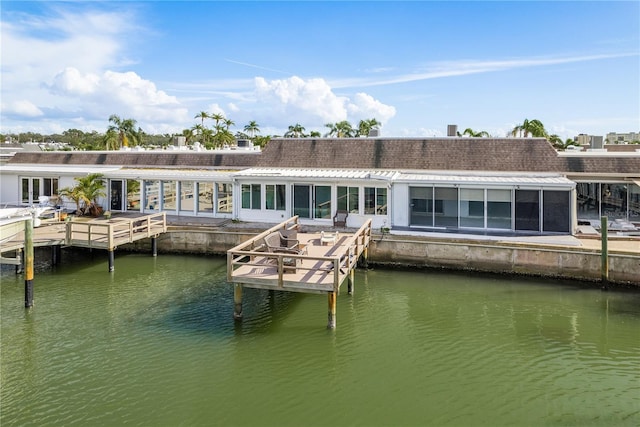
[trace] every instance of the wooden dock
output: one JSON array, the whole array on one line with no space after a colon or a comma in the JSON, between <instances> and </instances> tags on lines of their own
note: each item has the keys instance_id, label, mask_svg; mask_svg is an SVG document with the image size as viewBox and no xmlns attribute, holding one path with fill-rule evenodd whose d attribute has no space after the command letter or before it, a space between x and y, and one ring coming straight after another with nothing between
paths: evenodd
<instances>
[{"instance_id":1,"label":"wooden dock","mask_svg":"<svg viewBox=\"0 0 640 427\"><path fill-rule=\"evenodd\" d=\"M353 292L354 272L360 258L366 259L371 238L371 219L362 225L355 233L340 232L334 242L321 242L321 233L301 233L297 215L269 229L247 241L227 251L227 281L234 283L235 317L242 318L241 300L243 287L296 292L328 294L329 302L329 328L335 328L335 310L336 298L342 284L347 280L349 293ZM300 254L275 252L269 251L264 239L274 232L298 230L296 238L299 242Z\"/></svg>"},{"instance_id":2,"label":"wooden dock","mask_svg":"<svg viewBox=\"0 0 640 427\"><path fill-rule=\"evenodd\" d=\"M65 246L107 250L109 254L109 271L113 271L113 252L118 246L151 237L153 246L152 251L156 254L155 243L155 238L167 231L166 213L162 212L157 214L119 217L110 219L102 218L79 217L70 221L60 222L43 222L43 225L34 229L33 238L33 247L40 247L45 246L58 247ZM6 258L4 254L22 251L25 245L25 237L24 232L18 234L11 240L4 242L0 245L0 262L8 264L18 264L16 258Z\"/></svg>"}]
</instances>

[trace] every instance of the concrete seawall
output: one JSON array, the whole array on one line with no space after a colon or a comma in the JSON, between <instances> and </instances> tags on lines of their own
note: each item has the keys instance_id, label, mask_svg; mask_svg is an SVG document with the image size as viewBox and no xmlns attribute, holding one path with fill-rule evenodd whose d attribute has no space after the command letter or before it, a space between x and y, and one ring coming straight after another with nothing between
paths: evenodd
<instances>
[{"instance_id":1,"label":"concrete seawall","mask_svg":"<svg viewBox=\"0 0 640 427\"><path fill-rule=\"evenodd\" d=\"M539 276L591 281L599 281L601 277L601 251L592 247L510 241L477 240L459 237L435 238L428 236L418 236L376 235L373 240L369 253L369 262L378 265L452 269ZM225 254L227 250L263 231L259 228L215 229L208 227L174 227L157 239L158 251L169 253ZM609 280L613 283L640 286L640 242L637 250L609 250ZM118 248L119 250L148 251L150 242L144 240Z\"/></svg>"}]
</instances>

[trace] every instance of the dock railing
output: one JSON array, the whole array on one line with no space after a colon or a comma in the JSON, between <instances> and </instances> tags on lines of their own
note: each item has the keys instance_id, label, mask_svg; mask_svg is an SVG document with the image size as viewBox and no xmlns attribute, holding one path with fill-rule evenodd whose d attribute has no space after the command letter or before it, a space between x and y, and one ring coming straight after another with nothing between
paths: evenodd
<instances>
[{"instance_id":1,"label":"dock railing","mask_svg":"<svg viewBox=\"0 0 640 427\"><path fill-rule=\"evenodd\" d=\"M119 244L129 243L138 240L146 238L155 237L167 231L166 215L165 212L158 213L135 218L116 218L108 220L78 221L70 221L66 223L66 231L65 244L69 245L92 248L108 249L112 249Z\"/></svg>"},{"instance_id":2,"label":"dock railing","mask_svg":"<svg viewBox=\"0 0 640 427\"><path fill-rule=\"evenodd\" d=\"M285 290L330 292L339 290L340 285L352 269L356 267L359 257L368 247L371 237L371 220L367 220L356 232L339 245L340 250L330 256L314 256L307 253L300 254L268 252L263 239L274 231L299 229L298 217L295 216L265 231L227 251L227 281L241 283L254 287L263 288L277 288ZM235 276L236 270L243 267L255 267L259 270L266 266L277 267L277 279L267 279L253 278L249 275ZM321 273L328 276L333 275L330 283L319 283L315 281L305 281L305 276L312 276L317 273ZM290 270L300 270L303 274L297 275L298 279L285 280L284 274Z\"/></svg>"}]
</instances>

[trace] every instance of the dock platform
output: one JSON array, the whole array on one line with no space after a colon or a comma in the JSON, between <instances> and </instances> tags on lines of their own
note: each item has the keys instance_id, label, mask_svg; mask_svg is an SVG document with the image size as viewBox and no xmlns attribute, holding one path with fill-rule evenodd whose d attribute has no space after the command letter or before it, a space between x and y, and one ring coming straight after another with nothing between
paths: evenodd
<instances>
[{"instance_id":1,"label":"dock platform","mask_svg":"<svg viewBox=\"0 0 640 427\"><path fill-rule=\"evenodd\" d=\"M241 300L242 287L295 292L329 294L329 328L335 328L335 300L342 284L347 281L349 285L349 293L353 292L354 272L360 259L366 260L371 237L371 219L364 223L355 233L334 231L329 234L300 232L300 225L297 215L263 232L243 243L227 251L227 282L234 283L235 317L242 318ZM275 250L265 241L276 232L291 236L298 242L294 250Z\"/></svg>"}]
</instances>

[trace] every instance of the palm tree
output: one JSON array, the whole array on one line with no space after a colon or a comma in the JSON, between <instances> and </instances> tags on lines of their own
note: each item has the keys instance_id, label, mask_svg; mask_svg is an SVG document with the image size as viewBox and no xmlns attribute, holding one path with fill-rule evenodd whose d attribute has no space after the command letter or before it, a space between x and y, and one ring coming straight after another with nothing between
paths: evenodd
<instances>
[{"instance_id":1,"label":"palm tree","mask_svg":"<svg viewBox=\"0 0 640 427\"><path fill-rule=\"evenodd\" d=\"M235 122L232 120L228 119L224 119L224 125L227 131L229 131L230 127L235 125Z\"/></svg>"},{"instance_id":2,"label":"palm tree","mask_svg":"<svg viewBox=\"0 0 640 427\"><path fill-rule=\"evenodd\" d=\"M244 131L248 133L251 139L253 139L255 135L256 134L260 132L259 125L255 122L257 121L250 121L249 124L245 125L244 127Z\"/></svg>"},{"instance_id":3,"label":"palm tree","mask_svg":"<svg viewBox=\"0 0 640 427\"><path fill-rule=\"evenodd\" d=\"M318 138L322 136L321 132L317 131L311 131L309 135L309 137L316 138Z\"/></svg>"},{"instance_id":4,"label":"palm tree","mask_svg":"<svg viewBox=\"0 0 640 427\"><path fill-rule=\"evenodd\" d=\"M377 119L373 118L371 119L361 120L358 125L358 129L355 136L368 136L371 130L372 129L376 128L381 125L381 122L377 121Z\"/></svg>"},{"instance_id":5,"label":"palm tree","mask_svg":"<svg viewBox=\"0 0 640 427\"><path fill-rule=\"evenodd\" d=\"M112 123L107 130L113 130L119 134L120 147L127 146L129 145L129 139L133 144L131 145L138 145L140 141L140 137L141 129L136 130L136 120L132 119L122 119L118 116L114 114L109 117L109 122Z\"/></svg>"},{"instance_id":6,"label":"palm tree","mask_svg":"<svg viewBox=\"0 0 640 427\"><path fill-rule=\"evenodd\" d=\"M548 137L547 133L542 122L536 119L531 120L525 119L523 124L515 126L511 133L512 136L520 135L526 138L530 135L534 137Z\"/></svg>"},{"instance_id":7,"label":"palm tree","mask_svg":"<svg viewBox=\"0 0 640 427\"><path fill-rule=\"evenodd\" d=\"M105 183L103 179L103 174L99 173L91 173L84 177L79 177L75 178L78 184L76 186L76 190L80 195L81 200L84 204L84 213L88 212L94 216L99 216L102 210L98 205L98 198L106 196L105 187Z\"/></svg>"},{"instance_id":8,"label":"palm tree","mask_svg":"<svg viewBox=\"0 0 640 427\"><path fill-rule=\"evenodd\" d=\"M201 112L197 114L194 118L200 118L201 120L201 126L204 127L204 120L211 117L210 116L206 111L201 111Z\"/></svg>"},{"instance_id":9,"label":"palm tree","mask_svg":"<svg viewBox=\"0 0 640 427\"><path fill-rule=\"evenodd\" d=\"M343 137L351 137L355 134L351 124L347 121L342 121L334 124L332 123L326 124L325 127L327 127L331 130L326 134L326 136L342 138Z\"/></svg>"},{"instance_id":10,"label":"palm tree","mask_svg":"<svg viewBox=\"0 0 640 427\"><path fill-rule=\"evenodd\" d=\"M463 133L458 132L458 136L462 136L467 135L470 137L490 137L489 133L485 131L479 131L477 132L470 128L466 128Z\"/></svg>"},{"instance_id":11,"label":"palm tree","mask_svg":"<svg viewBox=\"0 0 640 427\"><path fill-rule=\"evenodd\" d=\"M220 122L225 120L225 116L219 113L217 113L210 115L211 116L209 117L215 121L215 127L218 131Z\"/></svg>"},{"instance_id":12,"label":"palm tree","mask_svg":"<svg viewBox=\"0 0 640 427\"><path fill-rule=\"evenodd\" d=\"M304 133L305 129L303 126L298 123L295 124L288 127L288 131L284 133L284 137L290 138L294 138L305 137Z\"/></svg>"},{"instance_id":13,"label":"palm tree","mask_svg":"<svg viewBox=\"0 0 640 427\"><path fill-rule=\"evenodd\" d=\"M119 136L117 132L113 129L109 128L102 139L102 141L106 150L110 150L111 149L115 150L118 148L119 140Z\"/></svg>"}]
</instances>

